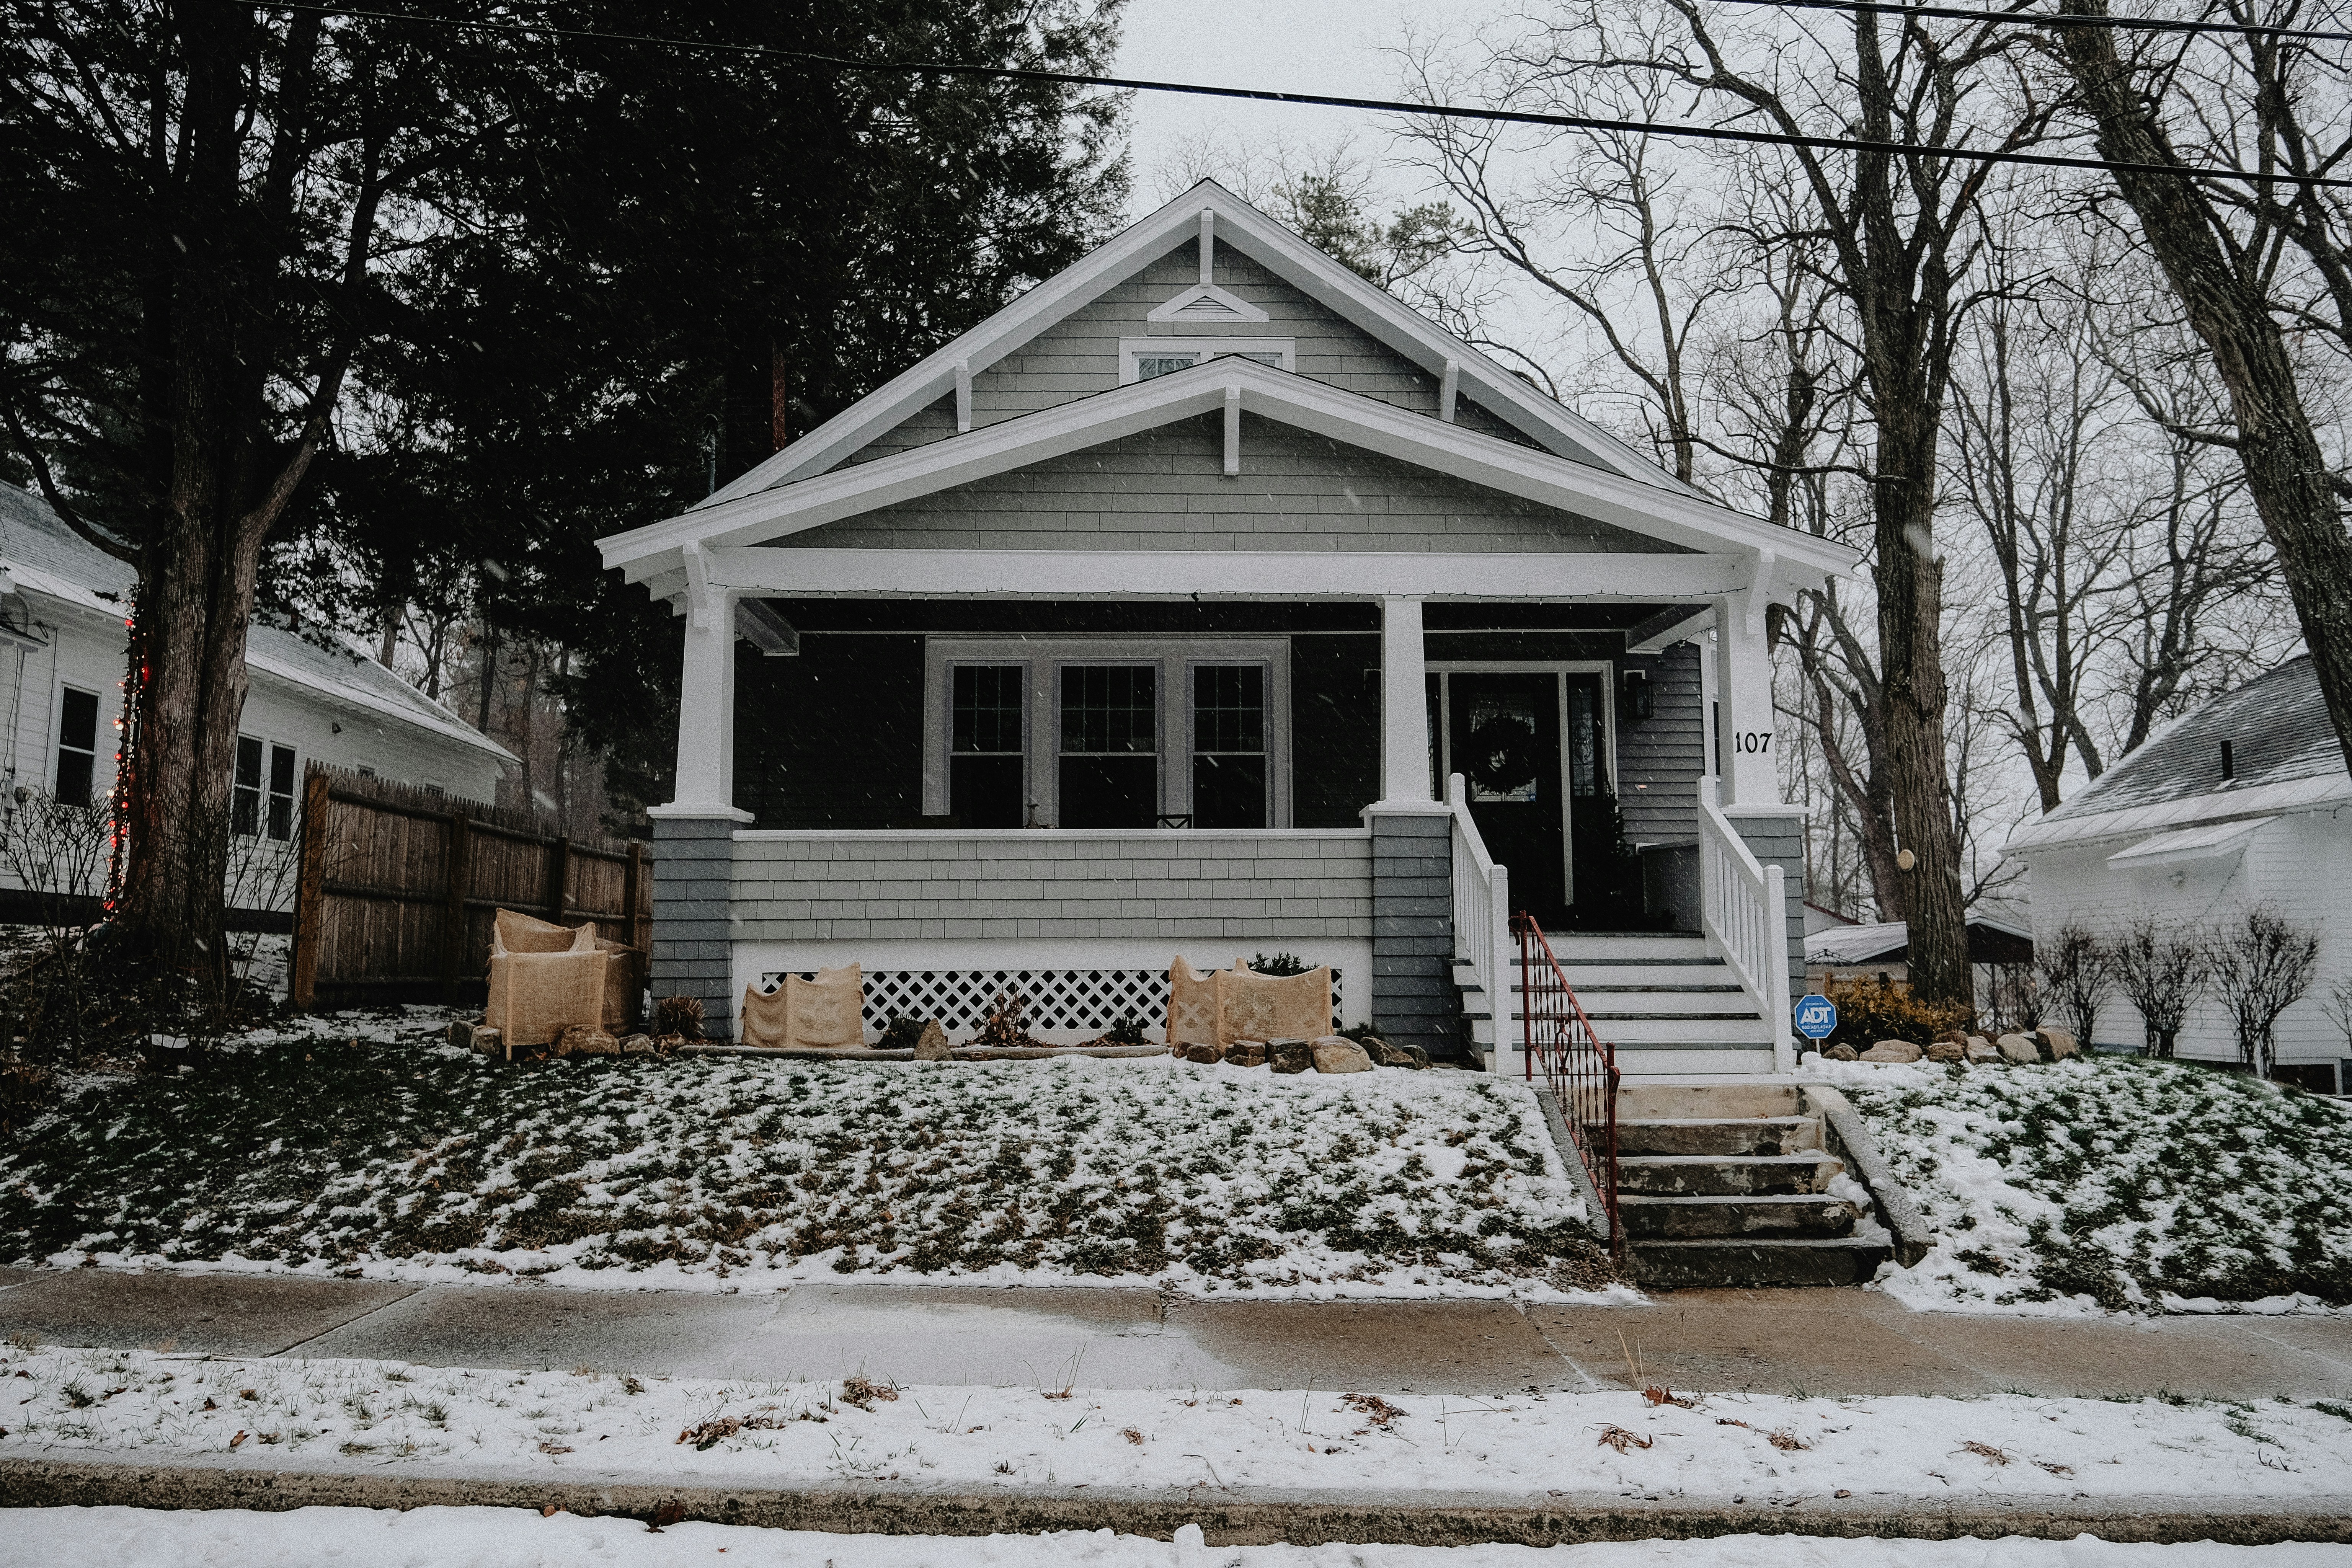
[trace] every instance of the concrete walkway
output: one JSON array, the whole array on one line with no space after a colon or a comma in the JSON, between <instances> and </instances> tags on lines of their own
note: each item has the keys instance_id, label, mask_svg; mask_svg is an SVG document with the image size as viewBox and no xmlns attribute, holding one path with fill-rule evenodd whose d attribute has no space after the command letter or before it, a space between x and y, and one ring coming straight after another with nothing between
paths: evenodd
<instances>
[{"instance_id":1,"label":"concrete walkway","mask_svg":"<svg viewBox=\"0 0 2352 1568\"><path fill-rule=\"evenodd\" d=\"M431 1287L268 1276L0 1269L0 1334L31 1333L45 1342L257 1356L375 1357L428 1364L526 1368L585 1366L656 1375L778 1378L865 1375L907 1383L1118 1387L1310 1388L1459 1394L1631 1386L1637 1358L1643 1379L1681 1389L1774 1393L2076 1395L2174 1394L2212 1398L2352 1398L2352 1320L2235 1317L2081 1321L1912 1313L1883 1295L1854 1289L1671 1292L1643 1307L1523 1306L1502 1302L1201 1300L1129 1288L1000 1288L803 1284L784 1292L587 1291L522 1284Z\"/></svg>"}]
</instances>

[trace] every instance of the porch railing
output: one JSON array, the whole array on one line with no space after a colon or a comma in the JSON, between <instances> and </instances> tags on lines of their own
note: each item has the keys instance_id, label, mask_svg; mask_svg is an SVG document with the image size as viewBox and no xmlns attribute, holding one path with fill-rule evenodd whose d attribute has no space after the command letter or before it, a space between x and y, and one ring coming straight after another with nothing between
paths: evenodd
<instances>
[{"instance_id":1,"label":"porch railing","mask_svg":"<svg viewBox=\"0 0 2352 1568\"><path fill-rule=\"evenodd\" d=\"M1490 1007L1497 1056L1507 1052L1517 1033L1513 1026L1515 995L1507 868L1494 862L1468 810L1464 775L1456 772L1447 778L1447 799L1452 819L1452 887L1455 953L1471 970Z\"/></svg>"},{"instance_id":2,"label":"porch railing","mask_svg":"<svg viewBox=\"0 0 2352 1568\"><path fill-rule=\"evenodd\" d=\"M1776 1070L1794 1069L1785 881L1781 867L1760 865L1720 807L1718 781L1710 775L1698 781L1698 815L1702 889L1702 928L1711 951L1721 957L1771 1026Z\"/></svg>"},{"instance_id":3,"label":"porch railing","mask_svg":"<svg viewBox=\"0 0 2352 1568\"><path fill-rule=\"evenodd\" d=\"M1521 982L1519 1012L1527 1076L1552 1090L1608 1219L1612 1247L1622 1247L1622 1232L1619 1223L1616 1108L1620 1078L1612 1044L1601 1037L1584 1013L1539 923L1524 910L1512 919Z\"/></svg>"}]
</instances>

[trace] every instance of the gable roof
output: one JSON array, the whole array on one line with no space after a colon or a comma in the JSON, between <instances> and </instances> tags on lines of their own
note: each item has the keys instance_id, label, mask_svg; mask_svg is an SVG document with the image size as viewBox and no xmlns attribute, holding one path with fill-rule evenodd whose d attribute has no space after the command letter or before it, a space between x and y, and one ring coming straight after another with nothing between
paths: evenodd
<instances>
[{"instance_id":1,"label":"gable roof","mask_svg":"<svg viewBox=\"0 0 2352 1568\"><path fill-rule=\"evenodd\" d=\"M2005 852L2076 843L2199 822L2221 821L2352 796L2352 780L2308 654L2298 657L2173 721L2057 808L2011 833ZM2230 742L2233 777L2221 777L2221 743Z\"/></svg>"},{"instance_id":2,"label":"gable roof","mask_svg":"<svg viewBox=\"0 0 2352 1568\"><path fill-rule=\"evenodd\" d=\"M686 545L752 542L763 519L795 517L813 480L837 476L845 460L1171 251L1201 237L1204 227L1338 316L1454 388L1536 444L1520 454L1633 489L1664 513L1696 521L1713 544L1770 550L1817 574L1843 574L1859 559L1853 552L1808 534L1763 524L1710 500L1608 433L1544 395L1493 359L1412 310L1213 182L1204 180L860 401L676 517L600 539L605 562L665 598L683 586L680 552ZM1066 405L928 444L941 474L959 473L968 454L1010 424L1027 427L1076 405ZM1366 426L1390 428L1376 400L1323 386L1347 408L1360 445ZM1109 403L1139 389L1079 399L1107 440L1129 405ZM1187 374L1222 384L1243 361L1219 359ZM1405 415L1417 427L1474 433L1424 416ZM879 468L913 453L855 465ZM926 488L936 489L971 476L961 474ZM891 471L905 478L920 470L903 466Z\"/></svg>"},{"instance_id":3,"label":"gable roof","mask_svg":"<svg viewBox=\"0 0 2352 1568\"><path fill-rule=\"evenodd\" d=\"M452 710L431 700L383 665L345 646L327 648L279 626L257 618L248 629L247 665L256 671L358 710L399 721L509 763L514 754L469 726ZM137 573L131 565L100 550L71 530L41 498L13 485L0 483L0 569L16 586L79 611L106 618L119 628L130 606Z\"/></svg>"}]
</instances>

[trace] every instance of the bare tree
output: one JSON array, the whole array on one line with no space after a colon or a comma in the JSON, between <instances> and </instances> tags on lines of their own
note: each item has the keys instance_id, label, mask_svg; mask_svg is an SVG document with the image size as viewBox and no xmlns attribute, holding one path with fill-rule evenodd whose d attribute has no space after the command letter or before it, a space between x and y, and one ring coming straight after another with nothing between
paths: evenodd
<instances>
[{"instance_id":1,"label":"bare tree","mask_svg":"<svg viewBox=\"0 0 2352 1568\"><path fill-rule=\"evenodd\" d=\"M2148 1057L2169 1059L2175 1055L2179 1032L2207 985L2210 972L2206 952L2193 935L2145 915L2130 923L2109 945L2115 987L2143 1018L2145 1052Z\"/></svg>"},{"instance_id":2,"label":"bare tree","mask_svg":"<svg viewBox=\"0 0 2352 1568\"><path fill-rule=\"evenodd\" d=\"M2352 1053L2352 974L2346 974L2333 983L2322 1005L2326 1016L2344 1036L2347 1053Z\"/></svg>"},{"instance_id":3,"label":"bare tree","mask_svg":"<svg viewBox=\"0 0 2352 1568\"><path fill-rule=\"evenodd\" d=\"M2242 1063L2265 1080L2272 1077L2275 1053L2274 1026L2280 1016L2309 991L2316 977L2320 939L2316 929L2298 926L2267 905L2258 904L2247 909L2240 921L2219 931L2206 947L2214 992L2231 1019Z\"/></svg>"},{"instance_id":4,"label":"bare tree","mask_svg":"<svg viewBox=\"0 0 2352 1568\"><path fill-rule=\"evenodd\" d=\"M2079 1041L2087 1047L2094 1039L2098 1012L2114 982L2114 960L2106 946L2087 925L2070 921L2047 941L2036 944L2034 957L2042 994L2064 1018Z\"/></svg>"}]
</instances>

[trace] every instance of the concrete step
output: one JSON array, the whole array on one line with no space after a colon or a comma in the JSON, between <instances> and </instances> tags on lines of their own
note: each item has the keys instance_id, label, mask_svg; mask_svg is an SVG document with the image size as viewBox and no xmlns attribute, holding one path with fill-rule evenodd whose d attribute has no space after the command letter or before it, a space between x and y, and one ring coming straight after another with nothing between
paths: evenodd
<instances>
[{"instance_id":1,"label":"concrete step","mask_svg":"<svg viewBox=\"0 0 2352 1568\"><path fill-rule=\"evenodd\" d=\"M1748 1042L1726 1042L1713 1047L1663 1044L1619 1047L1616 1064L1627 1083L1671 1081L1683 1079L1718 1079L1730 1077L1769 1076L1778 1071L1773 1051Z\"/></svg>"},{"instance_id":2,"label":"concrete step","mask_svg":"<svg viewBox=\"0 0 2352 1568\"><path fill-rule=\"evenodd\" d=\"M1801 1115L1800 1087L1793 1083L1733 1083L1677 1084L1629 1083L1621 1089L1616 1110L1620 1121L1667 1119L1706 1119L1795 1118Z\"/></svg>"},{"instance_id":3,"label":"concrete step","mask_svg":"<svg viewBox=\"0 0 2352 1568\"><path fill-rule=\"evenodd\" d=\"M1750 1155L1623 1155L1621 1129L1620 1194L1664 1197L1811 1195L1825 1192L1831 1180L1844 1170L1843 1163L1818 1151L1789 1154Z\"/></svg>"},{"instance_id":4,"label":"concrete step","mask_svg":"<svg viewBox=\"0 0 2352 1568\"><path fill-rule=\"evenodd\" d=\"M1717 1239L1643 1240L1630 1244L1632 1270L1638 1283L1655 1289L1700 1288L1849 1287L1867 1283L1892 1257L1891 1247L1841 1237L1765 1241Z\"/></svg>"},{"instance_id":5,"label":"concrete step","mask_svg":"<svg viewBox=\"0 0 2352 1568\"><path fill-rule=\"evenodd\" d=\"M1622 1114L1623 1096L1621 1090L1621 1115L1616 1126L1620 1156L1657 1155L1754 1156L1792 1154L1817 1150L1822 1146L1821 1124L1812 1117L1800 1115L1738 1119L1694 1118L1628 1119Z\"/></svg>"},{"instance_id":6,"label":"concrete step","mask_svg":"<svg viewBox=\"0 0 2352 1568\"><path fill-rule=\"evenodd\" d=\"M1649 1196L1620 1194L1620 1209L1630 1239L1690 1239L1728 1237L1750 1240L1846 1236L1857 1219L1854 1206L1845 1199L1819 1194L1776 1196L1718 1195L1711 1196Z\"/></svg>"}]
</instances>

